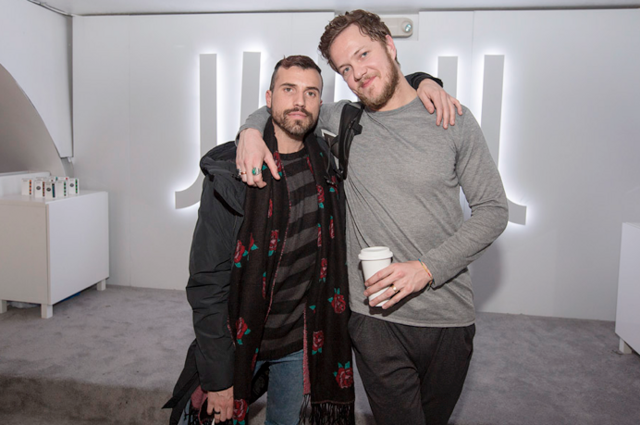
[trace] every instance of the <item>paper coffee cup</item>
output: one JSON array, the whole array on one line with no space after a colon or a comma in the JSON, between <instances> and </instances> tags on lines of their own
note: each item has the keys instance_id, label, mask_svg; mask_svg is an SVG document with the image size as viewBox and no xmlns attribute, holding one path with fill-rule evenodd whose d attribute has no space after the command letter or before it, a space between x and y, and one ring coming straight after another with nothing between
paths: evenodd
<instances>
[{"instance_id":1,"label":"paper coffee cup","mask_svg":"<svg viewBox=\"0 0 640 425\"><path fill-rule=\"evenodd\" d=\"M377 246L362 249L358 257L360 259L365 281L367 280L377 272L390 265L393 255L388 247ZM369 302L384 292L388 288L383 288L383 289L374 293L369 296ZM388 300L385 300L375 306L380 307L385 304Z\"/></svg>"}]
</instances>

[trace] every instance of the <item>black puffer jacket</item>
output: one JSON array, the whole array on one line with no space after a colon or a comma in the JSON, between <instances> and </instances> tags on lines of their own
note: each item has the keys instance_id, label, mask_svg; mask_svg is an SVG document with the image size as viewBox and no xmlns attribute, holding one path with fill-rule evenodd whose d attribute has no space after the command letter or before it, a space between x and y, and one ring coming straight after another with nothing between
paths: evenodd
<instances>
[{"instance_id":1,"label":"black puffer jacket","mask_svg":"<svg viewBox=\"0 0 640 425\"><path fill-rule=\"evenodd\" d=\"M238 179L235 162L236 150L234 142L229 142L211 149L201 160L200 167L205 176L198 215L191 247L189 269L190 275L186 289L187 297L193 311L193 324L196 338L189 348L184 368L174 389L173 397L164 407L173 409L171 424L177 423L190 395L200 385L205 391L220 391L233 386L233 366L234 346L228 327L228 298L234 246L243 218L243 207L247 185Z\"/></svg>"},{"instance_id":2,"label":"black puffer jacket","mask_svg":"<svg viewBox=\"0 0 640 425\"><path fill-rule=\"evenodd\" d=\"M191 249L189 269L190 275L186 290L188 300L193 310L193 323L197 342L195 357L200 377L201 388L206 391L219 391L233 386L233 356L234 350L231 336L228 329L228 297L233 255L238 232L242 223L246 185L238 180L235 162L236 148L232 141L210 150L202 159L200 165L205 176L197 223L194 232Z\"/></svg>"}]
</instances>

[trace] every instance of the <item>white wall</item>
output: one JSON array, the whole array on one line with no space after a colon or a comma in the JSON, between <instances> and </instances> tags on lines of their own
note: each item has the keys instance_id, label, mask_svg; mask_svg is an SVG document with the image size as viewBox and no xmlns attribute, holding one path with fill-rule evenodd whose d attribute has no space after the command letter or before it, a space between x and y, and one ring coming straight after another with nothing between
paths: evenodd
<instances>
[{"instance_id":1,"label":"white wall","mask_svg":"<svg viewBox=\"0 0 640 425\"><path fill-rule=\"evenodd\" d=\"M614 320L621 227L622 221L640 221L640 142L636 119L640 69L637 41L640 37L639 10L568 11L468 12L426 12L416 16L417 34L411 39L398 41L399 58L405 72L420 70L437 73L439 56L458 56L458 97L481 119L484 54L506 55L499 166L510 200L527 207L527 225L510 224L502 238L472 267L477 306L484 311ZM197 175L199 128L197 62L199 53L218 53L218 142L232 139L238 124L242 51L264 51L261 85L263 93L274 62L284 54L301 53L315 57L318 38L332 14L260 14L254 15L220 15L74 18L74 83L76 171L86 187L108 190L111 195L111 283L162 288L183 288L186 281L188 250L196 212L195 207L176 211L173 201L174 193L189 186Z\"/></svg>"},{"instance_id":2,"label":"white wall","mask_svg":"<svg viewBox=\"0 0 640 425\"><path fill-rule=\"evenodd\" d=\"M31 101L42 118L61 158L72 156L71 85L71 35L71 19L52 12L23 0L3 0L0 4L0 64L6 68ZM9 143L0 139L0 143Z\"/></svg>"},{"instance_id":3,"label":"white wall","mask_svg":"<svg viewBox=\"0 0 640 425\"><path fill-rule=\"evenodd\" d=\"M221 143L233 139L240 123L240 96L243 52L262 52L262 67L260 89L262 105L274 64L285 55L299 53L315 57L317 41L332 13L311 13L307 14L272 14L81 17L73 19L73 40L75 171L85 188L110 191L110 284L179 289L186 285L190 242L197 214L197 206L179 210L175 209L174 194L187 188L197 179L200 154L199 77L199 54L217 54L217 124L217 141Z\"/></svg>"}]
</instances>

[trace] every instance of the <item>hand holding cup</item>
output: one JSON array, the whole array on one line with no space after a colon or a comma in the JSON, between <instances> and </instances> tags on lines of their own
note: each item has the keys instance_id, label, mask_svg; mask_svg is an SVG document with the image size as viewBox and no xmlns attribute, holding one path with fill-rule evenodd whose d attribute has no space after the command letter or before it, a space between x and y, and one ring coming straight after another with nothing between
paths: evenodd
<instances>
[{"instance_id":1,"label":"hand holding cup","mask_svg":"<svg viewBox=\"0 0 640 425\"><path fill-rule=\"evenodd\" d=\"M393 254L388 247L378 246L362 249L359 255L365 281L369 280L374 274L390 265ZM382 294L388 287L380 290L370 295L369 296L369 303L378 296ZM389 300L384 300L374 307L380 307Z\"/></svg>"}]
</instances>

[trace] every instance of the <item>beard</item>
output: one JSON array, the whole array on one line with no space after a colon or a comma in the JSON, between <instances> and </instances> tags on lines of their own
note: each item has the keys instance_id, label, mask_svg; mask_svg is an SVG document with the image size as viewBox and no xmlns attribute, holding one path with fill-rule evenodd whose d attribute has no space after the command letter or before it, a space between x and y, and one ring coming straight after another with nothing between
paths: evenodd
<instances>
[{"instance_id":1,"label":"beard","mask_svg":"<svg viewBox=\"0 0 640 425\"><path fill-rule=\"evenodd\" d=\"M387 56L390 69L389 80L384 85L381 93L375 97L368 97L358 90L355 93L363 104L370 109L375 111L384 107L394 94L399 83L399 73L394 61L387 52Z\"/></svg>"},{"instance_id":2,"label":"beard","mask_svg":"<svg viewBox=\"0 0 640 425\"><path fill-rule=\"evenodd\" d=\"M303 136L313 127L315 120L311 114L303 108L294 108L292 109L288 109L279 114L272 114L272 118L275 124L277 125L290 136L299 138ZM305 119L293 119L289 118L288 114L295 111L296 112L302 112L307 115Z\"/></svg>"}]
</instances>

